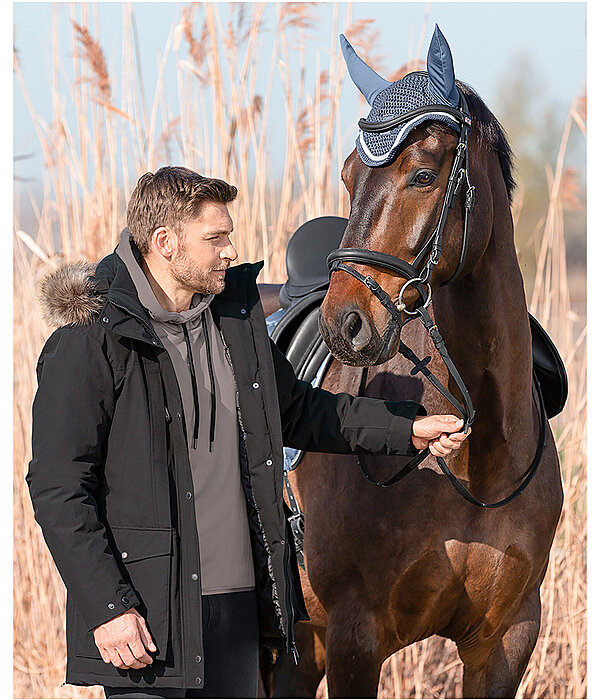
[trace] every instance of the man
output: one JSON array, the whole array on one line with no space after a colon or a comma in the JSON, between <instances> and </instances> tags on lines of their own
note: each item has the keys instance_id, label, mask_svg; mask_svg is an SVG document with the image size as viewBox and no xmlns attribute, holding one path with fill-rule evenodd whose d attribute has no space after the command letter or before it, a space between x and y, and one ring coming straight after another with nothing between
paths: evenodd
<instances>
[{"instance_id":1,"label":"man","mask_svg":"<svg viewBox=\"0 0 600 700\"><path fill-rule=\"evenodd\" d=\"M282 485L282 445L308 450L340 453L411 454L428 446L434 454L449 454L466 436L453 433L463 425L455 416L415 417L426 412L419 404L334 395L297 380L288 362L269 341L255 280L262 264L230 266L238 256L231 242L233 224L226 205L238 195L235 187L179 167L167 167L141 177L129 201L126 228L114 253L101 260L92 279L84 265L61 269L42 285L50 315L59 327L44 346L37 367L39 386L33 406L33 456L27 477L38 522L67 588L67 682L80 685L101 684L109 697L256 697L258 642L294 652L293 622L306 618L292 543L283 508Z\"/></svg>"}]
</instances>

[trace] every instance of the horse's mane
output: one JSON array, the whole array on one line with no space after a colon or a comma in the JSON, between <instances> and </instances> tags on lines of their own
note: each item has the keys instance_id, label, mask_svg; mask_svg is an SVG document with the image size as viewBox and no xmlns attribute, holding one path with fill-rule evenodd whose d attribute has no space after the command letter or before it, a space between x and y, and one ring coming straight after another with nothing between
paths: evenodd
<instances>
[{"instance_id":1,"label":"horse's mane","mask_svg":"<svg viewBox=\"0 0 600 700\"><path fill-rule=\"evenodd\" d=\"M465 95L474 123L475 131L479 144L496 152L499 160L509 199L512 203L512 197L517 184L513 176L514 163L513 158L513 153L506 134L505 130L475 90L470 86L460 81L455 81Z\"/></svg>"}]
</instances>

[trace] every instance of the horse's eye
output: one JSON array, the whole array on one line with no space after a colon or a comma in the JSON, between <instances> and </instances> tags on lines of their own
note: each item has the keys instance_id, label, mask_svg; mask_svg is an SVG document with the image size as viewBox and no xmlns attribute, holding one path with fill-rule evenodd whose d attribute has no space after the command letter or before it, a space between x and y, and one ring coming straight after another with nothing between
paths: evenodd
<instances>
[{"instance_id":1,"label":"horse's eye","mask_svg":"<svg viewBox=\"0 0 600 700\"><path fill-rule=\"evenodd\" d=\"M434 181L436 176L434 172L427 170L420 170L415 176L413 180L414 184L425 186L430 184Z\"/></svg>"}]
</instances>

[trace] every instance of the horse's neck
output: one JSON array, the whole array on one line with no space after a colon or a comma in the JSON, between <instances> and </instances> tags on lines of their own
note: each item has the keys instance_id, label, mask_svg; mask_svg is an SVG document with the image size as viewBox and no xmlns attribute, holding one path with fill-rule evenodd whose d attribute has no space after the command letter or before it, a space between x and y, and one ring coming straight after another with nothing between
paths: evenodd
<instances>
[{"instance_id":1,"label":"horse's neck","mask_svg":"<svg viewBox=\"0 0 600 700\"><path fill-rule=\"evenodd\" d=\"M445 340L448 350L469 390L477 413L474 429L480 435L472 440L472 450L491 456L498 447L498 453L506 457L505 473L509 480L511 471L522 475L523 467L516 455L530 455L537 433L532 405L532 369L530 333L524 289L513 241L511 217L505 217L501 226L496 224L486 251L471 273L447 286L439 289L435 297L435 319Z\"/></svg>"}]
</instances>

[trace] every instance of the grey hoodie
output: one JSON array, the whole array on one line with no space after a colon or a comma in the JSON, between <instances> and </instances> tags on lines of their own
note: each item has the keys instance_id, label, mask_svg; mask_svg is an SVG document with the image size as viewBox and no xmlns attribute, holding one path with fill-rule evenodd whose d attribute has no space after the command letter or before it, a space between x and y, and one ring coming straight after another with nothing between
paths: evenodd
<instances>
[{"instance_id":1,"label":"grey hoodie","mask_svg":"<svg viewBox=\"0 0 600 700\"><path fill-rule=\"evenodd\" d=\"M222 339L208 308L215 295L194 294L190 309L178 313L167 311L160 305L138 261L141 257L139 251L133 248L128 229L124 229L116 251L125 264L134 283L141 303L149 313L154 329L168 352L174 367L182 399L194 488L195 510L200 549L202 594L213 594L253 589L255 583L246 505L241 483L239 464L238 425L235 395L235 382Z\"/></svg>"}]
</instances>

